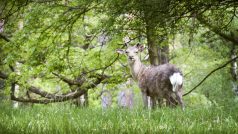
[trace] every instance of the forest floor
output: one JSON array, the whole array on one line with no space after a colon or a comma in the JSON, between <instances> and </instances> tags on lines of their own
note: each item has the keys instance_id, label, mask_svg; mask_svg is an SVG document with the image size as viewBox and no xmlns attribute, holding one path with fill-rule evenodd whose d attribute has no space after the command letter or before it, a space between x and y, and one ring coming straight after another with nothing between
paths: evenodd
<instances>
[{"instance_id":1,"label":"forest floor","mask_svg":"<svg viewBox=\"0 0 238 134\"><path fill-rule=\"evenodd\" d=\"M25 106L18 108L13 108L8 105L0 104L0 133L3 134L11 133L20 134L27 134L29 133L36 134L40 133L45 134L63 133L61 134L80 133L109 133L113 134L118 133L160 133L229 133L233 134L238 133L238 106L236 105L219 106L201 107L197 107L195 108L189 107L183 112L180 107L176 108L159 108L155 110L133 109L131 110L114 108L105 110L98 108L79 108L64 104L50 105L43 105Z\"/></svg>"}]
</instances>

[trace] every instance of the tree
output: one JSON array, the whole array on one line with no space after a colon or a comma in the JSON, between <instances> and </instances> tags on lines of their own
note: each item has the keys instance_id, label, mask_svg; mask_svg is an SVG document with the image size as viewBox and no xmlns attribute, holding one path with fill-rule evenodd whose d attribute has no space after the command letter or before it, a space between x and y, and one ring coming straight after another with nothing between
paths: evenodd
<instances>
[{"instance_id":1,"label":"tree","mask_svg":"<svg viewBox=\"0 0 238 134\"><path fill-rule=\"evenodd\" d=\"M3 60L5 60L5 68L10 67L10 70L5 73L1 71L1 78L9 81L11 85L11 99L15 101L37 103L44 103L59 102L74 99L86 93L88 89L94 88L105 79L109 78L103 70L106 70L110 65L103 67L105 63L106 65L112 61L104 62L98 70L94 66L92 71L88 67L87 63L77 63L75 66L76 59L72 58L72 54L78 51L82 55L89 54L89 56L83 56L82 61L85 57L90 59L91 53L98 54L100 50L90 50L83 52L79 49L77 43L81 43L73 38L78 31L74 28L76 24L78 28L84 24L80 19L84 17L91 9L94 6L92 2L83 1L67 3L55 1L43 2L45 1L29 2L28 3L24 6L24 10L17 10L17 13L21 12L24 19L25 27L19 31L13 28L11 32L15 34L12 38L8 38L5 36L0 36L5 40L3 50L6 54ZM34 79L38 78L43 79L47 79L47 77L53 77L52 72L58 77L53 79L59 79L71 86L76 84L76 88L63 94L51 93L31 85L29 82L34 83ZM15 97L15 85L17 84L26 89L28 94L30 92L36 94L46 99L36 98ZM21 62L22 64L20 75L15 73L15 62ZM16 25L13 20L5 24L5 28L8 29L12 25ZM74 79L67 78L60 75L58 73L68 74L68 77L74 77ZM7 19L18 19L18 17L14 14ZM102 57L99 57L91 62L94 62ZM76 66L81 66L77 72ZM35 23L38 19L42 23ZM50 22L48 21L56 19L56 21ZM18 5L20 9L23 5ZM14 3L8 3L14 5ZM60 35L56 34L60 32ZM30 68L31 72L28 72Z\"/></svg>"},{"instance_id":2,"label":"tree","mask_svg":"<svg viewBox=\"0 0 238 134\"><path fill-rule=\"evenodd\" d=\"M177 34L181 32L192 33L196 30L201 29L201 25L208 28L220 37L234 45L238 42L234 23L235 24L237 20L236 13L237 3L235 0L227 1L213 1L193 0L191 1L153 0L144 1L140 0L133 0L129 1L121 0L96 1L92 0L68 1L27 1L3 1L1 8L2 14L0 15L1 23L0 27L1 61L1 68L0 77L8 81L11 86L11 95L13 100L25 102L40 103L60 102L74 99L86 93L89 89L94 88L101 83L105 83L115 85L126 80L121 77L123 74L118 62L119 56L114 54L114 50L119 47L123 47L122 38L130 34L132 40L140 41L148 44L149 64L156 65L166 63L172 58L169 55L169 40ZM63 91L59 93L45 90L34 85L37 79L46 80L55 82L60 80L60 84L64 85ZM16 97L14 85L19 84L25 90L38 95L30 98L22 97ZM16 62L23 64L20 68L21 74L16 74L15 70L16 66ZM24 26L22 30L18 30L16 22L23 20ZM99 43L97 38L101 35L108 37L107 41ZM226 17L224 20L218 19L221 14ZM127 69L124 77L129 77ZM235 55L236 51L230 51ZM193 34L189 37L192 39ZM226 29L222 28L226 25Z\"/></svg>"}]
</instances>

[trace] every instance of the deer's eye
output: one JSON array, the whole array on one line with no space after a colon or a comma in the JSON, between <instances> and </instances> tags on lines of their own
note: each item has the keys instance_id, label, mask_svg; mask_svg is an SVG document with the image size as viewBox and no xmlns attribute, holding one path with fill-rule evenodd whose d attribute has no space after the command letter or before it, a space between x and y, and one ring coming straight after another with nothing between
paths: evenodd
<instances>
[{"instance_id":1,"label":"deer's eye","mask_svg":"<svg viewBox=\"0 0 238 134\"><path fill-rule=\"evenodd\" d=\"M138 51L134 52L137 53L138 53Z\"/></svg>"},{"instance_id":2,"label":"deer's eye","mask_svg":"<svg viewBox=\"0 0 238 134\"><path fill-rule=\"evenodd\" d=\"M128 54L128 51L125 51L126 54Z\"/></svg>"}]
</instances>

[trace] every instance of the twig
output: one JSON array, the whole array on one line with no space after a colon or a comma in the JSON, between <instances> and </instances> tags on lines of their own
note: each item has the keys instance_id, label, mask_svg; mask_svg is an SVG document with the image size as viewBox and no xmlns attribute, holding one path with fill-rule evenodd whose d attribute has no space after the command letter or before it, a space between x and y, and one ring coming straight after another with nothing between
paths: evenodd
<instances>
[{"instance_id":1,"label":"twig","mask_svg":"<svg viewBox=\"0 0 238 134\"><path fill-rule=\"evenodd\" d=\"M224 64L217 68L213 70L207 75L201 80L203 81L201 81L192 89L188 92L182 95L185 96L187 95L193 91L198 87L211 75L217 71L225 67L230 63L238 58L238 56L228 61Z\"/></svg>"}]
</instances>

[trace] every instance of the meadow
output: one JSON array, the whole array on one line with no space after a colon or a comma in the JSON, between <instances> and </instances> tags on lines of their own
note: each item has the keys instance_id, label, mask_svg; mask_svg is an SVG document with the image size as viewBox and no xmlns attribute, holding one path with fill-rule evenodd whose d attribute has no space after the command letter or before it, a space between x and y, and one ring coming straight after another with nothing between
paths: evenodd
<instances>
[{"instance_id":1,"label":"meadow","mask_svg":"<svg viewBox=\"0 0 238 134\"><path fill-rule=\"evenodd\" d=\"M187 107L185 111L182 111L181 108L172 108L164 107L153 110L147 110L138 108L134 109L128 109L112 108L108 109L92 108L79 108L66 104L61 105L57 104L46 105L44 106L34 105L33 107L25 106L18 108L13 108L10 106L1 104L0 109L0 134L50 134L63 133L67 134L76 133L138 133L190 133L229 133L233 134L238 133L238 116L237 114L238 106L234 104L229 104L225 106L217 106L213 105L209 107Z\"/></svg>"}]
</instances>

